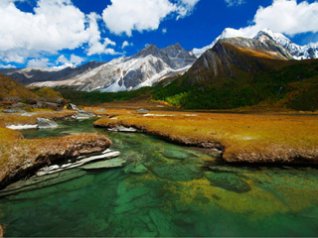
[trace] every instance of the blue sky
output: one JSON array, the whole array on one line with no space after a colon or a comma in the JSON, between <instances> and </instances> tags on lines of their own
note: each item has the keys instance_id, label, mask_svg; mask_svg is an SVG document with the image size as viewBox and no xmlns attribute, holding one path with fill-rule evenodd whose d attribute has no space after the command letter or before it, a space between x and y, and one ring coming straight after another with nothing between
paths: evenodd
<instances>
[{"instance_id":1,"label":"blue sky","mask_svg":"<svg viewBox=\"0 0 318 238\"><path fill-rule=\"evenodd\" d=\"M26 0L0 0L0 46L0 67L36 67L40 68L74 66L93 60L100 61L107 61L125 55L131 55L144 48L146 44L155 44L161 48L178 42L185 48L189 50L202 47L209 44L227 27L241 29L246 35L251 36L263 28L269 28L276 32L280 32L287 35L298 44L305 44L311 42L318 42L318 2L313 0L183 0Z\"/></svg>"}]
</instances>

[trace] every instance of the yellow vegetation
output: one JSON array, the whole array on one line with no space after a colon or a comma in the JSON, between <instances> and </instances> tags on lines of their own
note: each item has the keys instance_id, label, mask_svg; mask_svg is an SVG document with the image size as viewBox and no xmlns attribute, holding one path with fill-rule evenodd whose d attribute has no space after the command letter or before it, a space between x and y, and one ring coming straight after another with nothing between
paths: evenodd
<instances>
[{"instance_id":1,"label":"yellow vegetation","mask_svg":"<svg viewBox=\"0 0 318 238\"><path fill-rule=\"evenodd\" d=\"M51 111L41 111L43 112L38 112L29 117L16 114L0 114L0 186L4 186L10 182L12 178L18 175L22 176L25 171L31 170L35 167L40 167L58 160L99 152L110 146L111 142L105 136L94 134L81 134L68 136L57 138L33 139L24 139L20 132L4 128L5 124L32 124L36 123L36 118L41 117L51 119L61 118L72 115L75 112L69 111L63 111L59 112Z\"/></svg>"},{"instance_id":2,"label":"yellow vegetation","mask_svg":"<svg viewBox=\"0 0 318 238\"><path fill-rule=\"evenodd\" d=\"M295 162L301 162L318 163L318 121L316 116L294 115L285 115L235 114L179 112L160 111L144 116L131 111L123 110L109 111L109 118L105 117L95 122L95 126L110 127L117 125L133 126L146 131L149 133L165 137L171 140L186 144L191 144L202 145L208 143L214 144L219 143L225 147L223 158L229 162L280 162L284 163Z\"/></svg>"}]
</instances>

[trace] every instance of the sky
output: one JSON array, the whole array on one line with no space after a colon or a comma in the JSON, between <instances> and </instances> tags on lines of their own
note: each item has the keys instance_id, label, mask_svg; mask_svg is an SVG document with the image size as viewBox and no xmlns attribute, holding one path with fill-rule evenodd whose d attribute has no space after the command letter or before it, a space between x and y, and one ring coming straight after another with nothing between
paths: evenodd
<instances>
[{"instance_id":1,"label":"sky","mask_svg":"<svg viewBox=\"0 0 318 238\"><path fill-rule=\"evenodd\" d=\"M70 66L74 67L90 61L101 61L105 62L119 57L133 55L149 44L154 44L161 48L172 44L179 43L187 50L204 47L212 42L226 28L238 29L248 37L252 36L262 29L267 29L284 34L300 45L318 42L318 0L313 0L0 0L0 68L18 67L47 68L58 69Z\"/></svg>"}]
</instances>

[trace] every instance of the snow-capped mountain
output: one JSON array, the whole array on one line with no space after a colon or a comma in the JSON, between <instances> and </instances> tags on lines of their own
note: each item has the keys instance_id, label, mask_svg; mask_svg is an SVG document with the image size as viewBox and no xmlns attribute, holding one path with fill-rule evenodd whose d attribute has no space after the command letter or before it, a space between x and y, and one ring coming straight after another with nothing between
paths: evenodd
<instances>
[{"instance_id":1,"label":"snow-capped mountain","mask_svg":"<svg viewBox=\"0 0 318 238\"><path fill-rule=\"evenodd\" d=\"M162 49L160 49L154 45L150 45L132 57L124 57L113 60L89 71L66 80L58 81L49 81L31 84L31 86L44 87L70 86L80 90L87 91L99 90L103 91L112 92L130 90L148 86L152 86L165 78L182 74L188 70L196 60L196 57L189 52L185 50L178 44Z\"/></svg>"},{"instance_id":2,"label":"snow-capped mountain","mask_svg":"<svg viewBox=\"0 0 318 238\"><path fill-rule=\"evenodd\" d=\"M212 48L216 44L218 40L239 37L254 39L262 41L266 41L271 40L288 51L293 58L297 60L314 59L318 59L318 43L312 43L307 45L301 46L293 42L284 35L280 33L275 33L270 30L265 29L252 36L246 35L243 31L230 28L226 28L220 36L219 36L209 45L199 49L193 49L193 53L196 57L200 57L205 51Z\"/></svg>"},{"instance_id":3,"label":"snow-capped mountain","mask_svg":"<svg viewBox=\"0 0 318 238\"><path fill-rule=\"evenodd\" d=\"M212 43L202 48L194 48L192 51L193 54L198 58L204 53L208 50L212 48L219 40L223 39L239 37L244 37L244 34L239 30L238 30L231 28L226 28Z\"/></svg>"},{"instance_id":4,"label":"snow-capped mountain","mask_svg":"<svg viewBox=\"0 0 318 238\"><path fill-rule=\"evenodd\" d=\"M318 43L312 43L307 45L301 46L292 42L292 41L282 34L278 33L275 33L269 30L262 30L253 38L260 40L267 38L271 39L272 40L286 49L292 55L294 59L298 60L311 59L317 59L318 57Z\"/></svg>"},{"instance_id":5,"label":"snow-capped mountain","mask_svg":"<svg viewBox=\"0 0 318 238\"><path fill-rule=\"evenodd\" d=\"M61 69L35 69L31 68L19 69L0 69L0 73L2 73L10 77L19 83L27 85L33 83L37 82L50 81L54 81L63 80L75 77L76 75L84 73L89 71L103 64L99 62L89 62L89 63L82 65L78 67L68 67Z\"/></svg>"}]
</instances>

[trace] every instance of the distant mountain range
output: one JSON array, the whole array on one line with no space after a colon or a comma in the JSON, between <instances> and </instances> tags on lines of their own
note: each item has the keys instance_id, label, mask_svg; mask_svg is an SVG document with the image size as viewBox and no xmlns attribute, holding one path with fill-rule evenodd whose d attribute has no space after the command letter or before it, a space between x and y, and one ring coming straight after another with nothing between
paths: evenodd
<instances>
[{"instance_id":1,"label":"distant mountain range","mask_svg":"<svg viewBox=\"0 0 318 238\"><path fill-rule=\"evenodd\" d=\"M147 86L152 86L157 83L166 78L181 75L189 69L197 58L189 52L185 50L178 44L177 44L161 49L160 49L154 45L150 45L143 49L142 51L131 57L123 57L100 65L90 69L91 70L83 70L76 72L76 68L72 72L72 74L77 73L73 78L68 75L68 79L64 80L52 80L43 82L43 80L37 80L37 82L29 84L30 86L43 87L47 87L69 86L78 90L87 91L99 90L108 92L125 91ZM47 72L49 76L52 72Z\"/></svg>"},{"instance_id":2,"label":"distant mountain range","mask_svg":"<svg viewBox=\"0 0 318 238\"><path fill-rule=\"evenodd\" d=\"M223 70L227 71L226 67L230 62L238 65L242 65L242 61L233 62L232 56L223 50L222 46L227 44L234 45L241 50L245 50L262 58L268 58L280 60L294 60L314 59L318 58L318 44L312 44L301 46L294 43L282 34L274 33L269 30L264 30L252 37L246 38L241 31L228 28L209 45L200 49L194 49L190 52L185 50L178 44L161 49L152 44L148 46L134 56L119 58L106 63L102 63L92 62L76 68L68 68L58 71L53 71L33 69L13 69L1 70L1 72L26 85L38 87L53 87L64 86L71 87L77 90L86 91L92 91L97 90L107 92L112 92L132 90L147 86L153 86L159 83L165 79L182 75L189 70L193 72L197 69L197 65L203 64L215 69L213 74L218 74L220 69L218 66L222 65ZM210 52L212 48L218 52ZM221 56L226 58L220 59Z\"/></svg>"}]
</instances>

